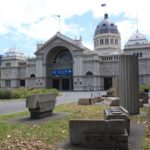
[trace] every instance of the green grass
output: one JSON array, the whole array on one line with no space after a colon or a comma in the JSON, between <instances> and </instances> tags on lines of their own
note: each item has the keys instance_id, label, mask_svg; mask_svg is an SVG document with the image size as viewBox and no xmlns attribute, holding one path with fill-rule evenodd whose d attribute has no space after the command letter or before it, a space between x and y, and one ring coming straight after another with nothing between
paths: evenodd
<instances>
[{"instance_id":1,"label":"green grass","mask_svg":"<svg viewBox=\"0 0 150 150\"><path fill-rule=\"evenodd\" d=\"M70 119L83 119L88 118L86 119L94 118L92 119L102 118L103 111L103 107L94 105L92 106L79 106L75 103L71 103L73 104L67 104L56 106L55 112L67 112L70 114L65 117L61 119L58 119L52 120L44 124L35 126L33 125L15 124L11 124L6 121L7 119L14 118L19 116L23 116L29 114L28 112L16 113L17 114L6 115L0 116L0 146L2 149L7 149L16 150L18 145L19 145L20 149L23 149L23 145L27 145L31 147L28 149L35 150L37 149L44 150L46 149L55 150L54 145L59 143L68 138L69 137L68 128L68 124Z\"/></svg>"},{"instance_id":2,"label":"green grass","mask_svg":"<svg viewBox=\"0 0 150 150\"><path fill-rule=\"evenodd\" d=\"M14 113L14 114L0 116L0 144L1 150L14 150L18 149L22 150L24 148L32 150L56 150L55 146L65 140L69 138L69 130L68 132L69 127L68 127L70 118L71 119L103 119L103 110L104 110L103 106L98 105L86 106L77 105L76 103L69 103L71 104L66 104L60 105L55 107L55 112L68 112L67 116L60 119L51 120L43 124L39 125L34 125L16 124L12 124L8 123L8 119L22 116L29 115L29 112ZM131 116L131 121L137 122L138 123L142 123L144 127L144 133L141 143L142 141L142 150L150 150L150 109L144 108L142 108L141 111L147 112L148 115L146 116L139 115Z\"/></svg>"}]
</instances>

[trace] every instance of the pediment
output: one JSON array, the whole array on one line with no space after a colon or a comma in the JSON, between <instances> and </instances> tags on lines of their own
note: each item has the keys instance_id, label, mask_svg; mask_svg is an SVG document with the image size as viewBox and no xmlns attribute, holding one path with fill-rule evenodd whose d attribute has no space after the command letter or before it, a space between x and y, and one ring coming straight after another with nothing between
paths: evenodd
<instances>
[{"instance_id":1,"label":"pediment","mask_svg":"<svg viewBox=\"0 0 150 150\"><path fill-rule=\"evenodd\" d=\"M47 51L54 47L59 46L63 46L69 49L79 51L84 51L84 47L75 42L75 40L73 40L59 33L58 33L55 35L42 45L35 53L35 55L39 55L43 54Z\"/></svg>"}]
</instances>

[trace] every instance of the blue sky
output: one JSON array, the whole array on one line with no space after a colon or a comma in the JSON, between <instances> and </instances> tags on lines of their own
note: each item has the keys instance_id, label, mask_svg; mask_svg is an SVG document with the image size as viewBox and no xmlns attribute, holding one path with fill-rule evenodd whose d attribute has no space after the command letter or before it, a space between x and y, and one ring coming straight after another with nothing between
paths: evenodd
<instances>
[{"instance_id":1,"label":"blue sky","mask_svg":"<svg viewBox=\"0 0 150 150\"><path fill-rule=\"evenodd\" d=\"M148 21L149 17L149 5L148 0L124 0L126 1L118 0L56 0L0 0L0 54L4 54L7 50L15 46L19 51L23 52L27 56L33 56L33 54L36 50L36 42L44 42L51 38L59 29L59 18L55 15L61 15L60 20L60 29L61 33L74 39L76 36L77 40L81 36L83 40L83 44L93 50L93 36L95 29L97 25L103 18L106 8L109 15L110 20L116 23L121 34L122 48L125 43L129 38L136 30L138 25L139 32L143 33L149 40L150 32L150 21ZM107 7L105 8L101 7L101 3L106 3Z\"/></svg>"}]
</instances>

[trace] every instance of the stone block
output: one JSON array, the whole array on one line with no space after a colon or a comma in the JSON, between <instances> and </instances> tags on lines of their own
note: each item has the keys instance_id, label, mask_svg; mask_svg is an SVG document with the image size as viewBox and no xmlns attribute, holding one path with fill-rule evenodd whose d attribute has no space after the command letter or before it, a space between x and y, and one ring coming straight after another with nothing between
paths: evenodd
<instances>
[{"instance_id":1,"label":"stone block","mask_svg":"<svg viewBox=\"0 0 150 150\"><path fill-rule=\"evenodd\" d=\"M115 107L105 108L104 111L104 119L108 120L115 119L123 119L124 120L124 124L126 129L129 135L130 131L130 120L128 116L128 111L122 107L120 105L119 107Z\"/></svg>"},{"instance_id":2,"label":"stone block","mask_svg":"<svg viewBox=\"0 0 150 150\"><path fill-rule=\"evenodd\" d=\"M78 100L78 104L81 105L90 105L95 104L95 102L94 98L81 98Z\"/></svg>"},{"instance_id":3,"label":"stone block","mask_svg":"<svg viewBox=\"0 0 150 150\"><path fill-rule=\"evenodd\" d=\"M48 94L35 94L28 97L27 96L26 103L26 107L29 108L30 113L30 117L33 119L36 119L44 117L51 115L54 108L55 108L56 100L56 95L54 94L50 94L50 93Z\"/></svg>"},{"instance_id":4,"label":"stone block","mask_svg":"<svg viewBox=\"0 0 150 150\"><path fill-rule=\"evenodd\" d=\"M121 100L117 97L103 97L102 100L103 98L103 103L110 106L119 106L119 100Z\"/></svg>"},{"instance_id":5,"label":"stone block","mask_svg":"<svg viewBox=\"0 0 150 150\"><path fill-rule=\"evenodd\" d=\"M99 102L104 101L100 98L102 97L95 97L93 98L96 103Z\"/></svg>"},{"instance_id":6,"label":"stone block","mask_svg":"<svg viewBox=\"0 0 150 150\"><path fill-rule=\"evenodd\" d=\"M70 120L69 124L70 140L71 144L78 145L85 147L96 148L121 148L127 150L128 146L128 135L125 128L123 119L117 119L113 120Z\"/></svg>"},{"instance_id":7,"label":"stone block","mask_svg":"<svg viewBox=\"0 0 150 150\"><path fill-rule=\"evenodd\" d=\"M115 149L124 150L128 150L128 135L126 131L125 132L125 133L121 135L115 134L117 135L104 134L106 135L102 134L100 134L94 133L96 134L90 133L88 133L82 134L82 143L83 147L92 148L98 148L108 150L108 149L110 150Z\"/></svg>"}]
</instances>

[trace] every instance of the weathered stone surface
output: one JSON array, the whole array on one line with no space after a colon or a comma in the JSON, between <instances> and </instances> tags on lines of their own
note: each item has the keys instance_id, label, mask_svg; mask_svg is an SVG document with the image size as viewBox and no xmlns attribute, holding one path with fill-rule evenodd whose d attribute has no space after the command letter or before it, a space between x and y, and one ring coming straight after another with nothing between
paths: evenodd
<instances>
[{"instance_id":1,"label":"weathered stone surface","mask_svg":"<svg viewBox=\"0 0 150 150\"><path fill-rule=\"evenodd\" d=\"M95 99L94 100L95 103L103 101L101 98L102 97L95 97L91 99Z\"/></svg>"},{"instance_id":2,"label":"weathered stone surface","mask_svg":"<svg viewBox=\"0 0 150 150\"><path fill-rule=\"evenodd\" d=\"M130 120L128 116L128 111L122 107L121 106L119 107L115 107L105 108L104 111L104 119L108 120L115 119L123 119L124 120L124 124L126 129L129 135L130 131Z\"/></svg>"},{"instance_id":3,"label":"weathered stone surface","mask_svg":"<svg viewBox=\"0 0 150 150\"><path fill-rule=\"evenodd\" d=\"M148 93L146 92L140 92L140 99L143 99L143 103L148 103L148 98L149 100Z\"/></svg>"},{"instance_id":4,"label":"weathered stone surface","mask_svg":"<svg viewBox=\"0 0 150 150\"><path fill-rule=\"evenodd\" d=\"M78 104L81 105L90 105L95 104L95 102L94 98L81 98L78 100Z\"/></svg>"},{"instance_id":5,"label":"weathered stone surface","mask_svg":"<svg viewBox=\"0 0 150 150\"><path fill-rule=\"evenodd\" d=\"M71 144L80 145L85 146L83 147L100 148L115 148L128 149L128 135L125 128L124 124L124 120L120 119L116 119L114 120L70 120L69 124L70 136L70 140Z\"/></svg>"},{"instance_id":6,"label":"weathered stone surface","mask_svg":"<svg viewBox=\"0 0 150 150\"><path fill-rule=\"evenodd\" d=\"M136 56L130 55L123 55L121 56L120 57L120 61L119 68L120 66L119 75L119 89L120 105L127 109L130 115L134 115L139 113L139 84L138 67L138 60Z\"/></svg>"},{"instance_id":7,"label":"weathered stone surface","mask_svg":"<svg viewBox=\"0 0 150 150\"><path fill-rule=\"evenodd\" d=\"M128 137L128 150L141 150L141 142L143 134L143 130L144 130L142 125L140 124L136 124L138 123L131 122L131 133ZM84 146L70 144L70 141L68 140L66 140L62 142L57 145L56 149L59 150L57 149L66 150L112 150L112 149L112 148L103 149L99 148L95 148L83 147ZM122 148L118 149L118 150L122 150ZM114 150L115 150L117 149L113 149Z\"/></svg>"},{"instance_id":8,"label":"weathered stone surface","mask_svg":"<svg viewBox=\"0 0 150 150\"><path fill-rule=\"evenodd\" d=\"M102 100L103 98L103 103L110 106L119 106L119 100L121 100L117 97L103 97Z\"/></svg>"},{"instance_id":9,"label":"weathered stone surface","mask_svg":"<svg viewBox=\"0 0 150 150\"><path fill-rule=\"evenodd\" d=\"M45 117L51 115L54 108L55 108L56 100L56 95L54 94L36 94L32 95L28 97L27 96L26 103L26 107L28 107L30 112L30 116L33 120L34 119Z\"/></svg>"},{"instance_id":10,"label":"weathered stone surface","mask_svg":"<svg viewBox=\"0 0 150 150\"><path fill-rule=\"evenodd\" d=\"M114 95L115 97L119 97L119 77L117 76L115 76L114 81L115 79L114 83L115 81L114 88Z\"/></svg>"}]
</instances>

